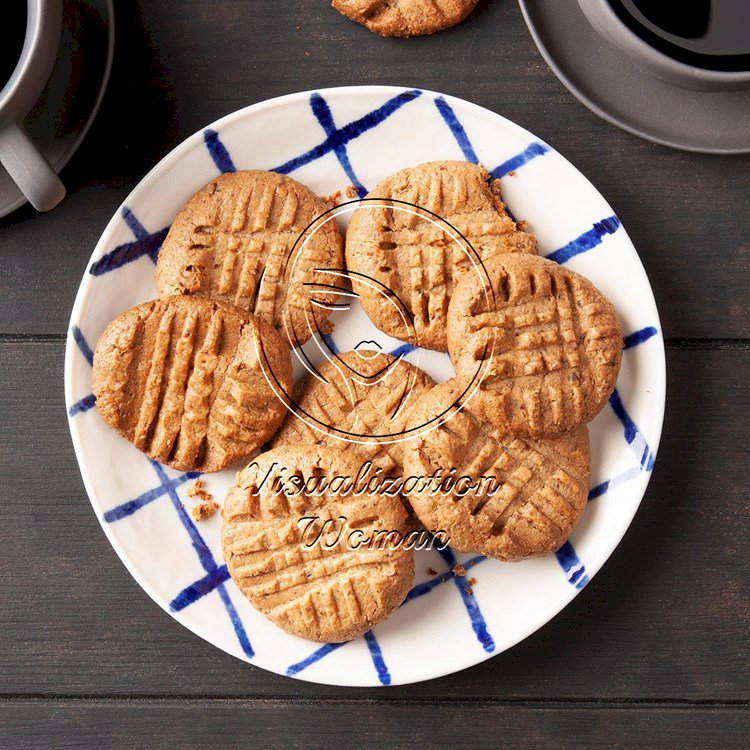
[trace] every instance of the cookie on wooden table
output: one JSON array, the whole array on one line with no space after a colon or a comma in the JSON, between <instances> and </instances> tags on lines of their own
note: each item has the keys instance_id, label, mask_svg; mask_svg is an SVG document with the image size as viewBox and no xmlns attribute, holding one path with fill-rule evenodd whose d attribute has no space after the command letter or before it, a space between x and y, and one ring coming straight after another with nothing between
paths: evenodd
<instances>
[{"instance_id":1,"label":"cookie on wooden table","mask_svg":"<svg viewBox=\"0 0 750 750\"><path fill-rule=\"evenodd\" d=\"M420 399L409 418L425 424L442 415L435 429L424 432L406 444L404 462L407 475L432 476L439 471L444 475L456 468L455 478L468 477L461 483L442 486L439 492L424 492L409 494L410 502L426 527L446 530L452 547L461 551L481 553L504 561L515 561L543 555L556 550L566 541L578 523L586 506L590 475L590 455L588 429L583 425L557 438L525 438L507 435L480 418L473 411L471 398L466 405L460 398L463 389L454 379L441 384Z\"/></svg>"},{"instance_id":2,"label":"cookie on wooden table","mask_svg":"<svg viewBox=\"0 0 750 750\"><path fill-rule=\"evenodd\" d=\"M515 254L497 257L485 264L492 289L468 282L459 284L453 294L448 317L448 336L451 356L458 379L465 385L481 371L479 389L472 402L479 415L509 433L520 435L549 436L561 434L593 419L612 394L619 371L623 343L621 326L613 306L587 278L551 261L535 256Z\"/></svg>"},{"instance_id":3,"label":"cookie on wooden table","mask_svg":"<svg viewBox=\"0 0 750 750\"><path fill-rule=\"evenodd\" d=\"M161 295L197 295L226 301L253 313L286 334L292 344L304 343L331 314L325 305L336 302L337 292L319 292L315 293L316 304L311 304L311 283L331 284L330 277L316 273L316 269L341 269L343 265L343 241L335 219L330 216L315 222L330 207L307 187L284 175L258 170L249 170L222 174L192 196L174 221L160 251L155 278L157 289Z\"/></svg>"},{"instance_id":4,"label":"cookie on wooden table","mask_svg":"<svg viewBox=\"0 0 750 750\"><path fill-rule=\"evenodd\" d=\"M180 470L217 471L253 454L272 436L286 414L286 406L271 387L267 376L275 377L285 389L291 388L292 374L290 351L284 339L270 324L230 305L195 297L168 297L145 303L122 314L112 321L98 340L94 357L92 384L98 410L104 420L149 457Z\"/></svg>"},{"instance_id":5,"label":"cookie on wooden table","mask_svg":"<svg viewBox=\"0 0 750 750\"><path fill-rule=\"evenodd\" d=\"M329 446L363 464L370 460L373 466L372 476L378 468L386 476L401 476L404 445L403 435L405 416L420 396L432 387L434 381L422 370L403 359L380 352L358 348L338 355L318 366L315 374L307 375L298 390L294 411L290 413L272 442L272 446L320 445ZM406 509L411 517L411 510L404 498Z\"/></svg>"},{"instance_id":6,"label":"cookie on wooden table","mask_svg":"<svg viewBox=\"0 0 750 750\"><path fill-rule=\"evenodd\" d=\"M402 532L406 514L397 499L371 492L357 493L351 485L319 492L320 478L355 477L358 463L332 449L317 446L280 448L262 454L237 476L236 484L229 490L223 510L222 548L231 578L253 606L285 631L314 641L341 642L360 636L391 614L401 603L412 586L414 571L413 552L398 546L392 538L363 543L380 530ZM303 491L284 494L276 481L292 478ZM328 520L338 524L345 525L330 527L317 543L314 538ZM311 532L310 519L318 519Z\"/></svg>"},{"instance_id":7,"label":"cookie on wooden table","mask_svg":"<svg viewBox=\"0 0 750 750\"><path fill-rule=\"evenodd\" d=\"M342 14L382 36L410 37L430 34L452 27L466 18L476 5L479 0L333 0L332 6Z\"/></svg>"},{"instance_id":8,"label":"cookie on wooden table","mask_svg":"<svg viewBox=\"0 0 750 750\"><path fill-rule=\"evenodd\" d=\"M502 253L537 253L536 237L522 229L507 213L500 197L500 181L492 178L485 168L468 162L443 161L427 163L400 171L382 181L366 198L383 201L366 202L353 213L347 233L346 244L347 267L352 273L353 287L372 322L387 334L426 348L447 351L447 311L454 286L468 274L478 283L480 277L473 271L475 258L486 260ZM355 274L362 274L390 291L386 296ZM405 333L404 314L413 322L413 327ZM393 298L400 300L402 310L392 302ZM472 244L469 248L461 235Z\"/></svg>"}]
</instances>

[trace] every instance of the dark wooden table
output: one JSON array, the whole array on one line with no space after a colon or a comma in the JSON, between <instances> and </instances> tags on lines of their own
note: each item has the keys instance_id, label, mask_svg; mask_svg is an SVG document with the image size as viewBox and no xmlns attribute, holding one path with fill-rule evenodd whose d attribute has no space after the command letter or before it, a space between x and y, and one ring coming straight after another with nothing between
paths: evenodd
<instances>
[{"instance_id":1,"label":"dark wooden table","mask_svg":"<svg viewBox=\"0 0 750 750\"><path fill-rule=\"evenodd\" d=\"M638 139L603 122L578 103L553 76L533 45L514 0L485 1L465 24L429 39L383 40L341 17L323 0L277 2L241 0L117 0L117 56L105 103L90 135L63 175L70 195L52 214L38 215L26 207L0 223L0 478L5 510L0 526L0 747L259 746L396 746L413 741L458 746L728 748L750 747L750 557L747 553L750 483L750 306L750 157L717 157L680 153ZM554 620L517 647L463 673L413 686L366 690L309 685L244 665L195 637L158 609L119 562L96 522L78 472L66 424L61 376L66 329L74 295L95 241L122 200L156 161L191 132L244 105L289 92L327 86L372 83L401 84L452 93L501 113L551 143L585 173L615 208L637 247L653 285L667 341L668 405L661 450L647 495L625 539L593 582Z\"/></svg>"}]
</instances>

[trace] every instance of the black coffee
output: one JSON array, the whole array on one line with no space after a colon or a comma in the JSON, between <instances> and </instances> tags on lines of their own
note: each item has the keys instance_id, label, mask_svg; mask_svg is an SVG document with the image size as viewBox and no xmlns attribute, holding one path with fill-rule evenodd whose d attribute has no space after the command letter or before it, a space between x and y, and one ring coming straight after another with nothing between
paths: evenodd
<instances>
[{"instance_id":1,"label":"black coffee","mask_svg":"<svg viewBox=\"0 0 750 750\"><path fill-rule=\"evenodd\" d=\"M676 60L694 66L712 70L727 71L750 71L750 0L609 0L611 6L623 22L635 33L651 46Z\"/></svg>"},{"instance_id":2,"label":"black coffee","mask_svg":"<svg viewBox=\"0 0 750 750\"><path fill-rule=\"evenodd\" d=\"M27 5L26 0L5 0L2 11L3 16L0 28L0 89L3 88L13 73L15 69L22 51L26 32L27 20Z\"/></svg>"}]
</instances>

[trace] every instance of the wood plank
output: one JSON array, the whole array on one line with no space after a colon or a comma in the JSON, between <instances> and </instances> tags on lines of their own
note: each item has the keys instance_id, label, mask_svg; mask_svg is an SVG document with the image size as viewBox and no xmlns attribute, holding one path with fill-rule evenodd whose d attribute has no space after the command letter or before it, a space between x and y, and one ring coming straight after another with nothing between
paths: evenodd
<instances>
[{"instance_id":1,"label":"wood plank","mask_svg":"<svg viewBox=\"0 0 750 750\"><path fill-rule=\"evenodd\" d=\"M750 624L750 562L745 547L749 533L747 455L750 448L750 349L669 351L669 400L664 436L651 486L630 530L602 572L557 618L517 647L459 675L386 692L389 697L638 700L750 700L750 662L747 635ZM74 460L62 402L63 341L20 342L0 342L0 481L6 500L0 568L0 631L4 636L0 655L0 694L266 696L350 697L351 689L310 685L276 676L235 660L195 637L158 609L130 577L109 546L92 513ZM357 696L384 696L381 690L356 691Z\"/></svg>"},{"instance_id":2,"label":"wood plank","mask_svg":"<svg viewBox=\"0 0 750 750\"><path fill-rule=\"evenodd\" d=\"M183 138L232 110L270 97L323 86L384 83L406 84L462 96L507 116L544 138L580 167L613 205L637 246L653 284L667 337L749 337L750 307L736 302L746 297L745 274L750 252L746 229L750 199L750 156L725 158L677 152L642 141L600 120L576 101L554 77L536 50L514 1L483 3L467 22L449 32L414 40L381 39L346 19L319 0L217 4L194 0L163 0L157 3L118 2L118 50L112 82L102 110L86 142L64 174L71 196L54 212L42 217L27 208L1 221L0 333L64 333L75 292L97 238L120 203L152 165Z\"/></svg>"},{"instance_id":3,"label":"wood plank","mask_svg":"<svg viewBox=\"0 0 750 750\"><path fill-rule=\"evenodd\" d=\"M520 706L458 703L437 705L431 702L380 702L182 701L24 701L0 704L0 740L5 748L108 748L157 747L203 748L218 745L229 750L253 747L261 736L263 748L305 747L310 748L396 748L427 741L430 747L470 747L474 748L521 747L525 750L540 750L552 747L600 748L643 747L744 749L750 742L750 712L744 707L701 707L691 708L624 706L611 707L569 706Z\"/></svg>"}]
</instances>

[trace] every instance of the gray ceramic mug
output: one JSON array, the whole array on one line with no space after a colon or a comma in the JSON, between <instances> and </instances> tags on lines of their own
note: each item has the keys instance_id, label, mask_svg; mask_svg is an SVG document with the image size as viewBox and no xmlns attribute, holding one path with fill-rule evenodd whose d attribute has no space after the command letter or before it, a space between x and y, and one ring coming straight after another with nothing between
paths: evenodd
<instances>
[{"instance_id":1,"label":"gray ceramic mug","mask_svg":"<svg viewBox=\"0 0 750 750\"><path fill-rule=\"evenodd\" d=\"M616 46L641 68L667 82L682 88L703 91L715 91L750 88L750 71L725 71L711 70L690 65L674 59L651 46L630 29L618 16L607 0L578 0L579 6L594 29L604 38Z\"/></svg>"},{"instance_id":2,"label":"gray ceramic mug","mask_svg":"<svg viewBox=\"0 0 750 750\"><path fill-rule=\"evenodd\" d=\"M47 211L57 205L65 195L65 188L57 175L22 126L23 119L30 111L42 92L50 76L59 49L62 19L62 0L27 0L27 25L23 47L18 61L10 78L0 93L0 162L29 201L38 211Z\"/></svg>"}]
</instances>

